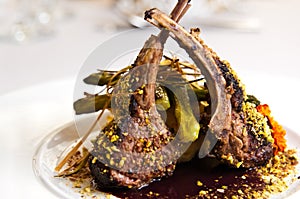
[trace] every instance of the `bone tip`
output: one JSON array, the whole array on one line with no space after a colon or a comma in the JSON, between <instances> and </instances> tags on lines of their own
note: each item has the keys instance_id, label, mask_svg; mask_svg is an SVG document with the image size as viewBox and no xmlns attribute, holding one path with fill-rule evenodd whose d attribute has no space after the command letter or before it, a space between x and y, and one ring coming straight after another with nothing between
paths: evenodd
<instances>
[{"instance_id":1,"label":"bone tip","mask_svg":"<svg viewBox=\"0 0 300 199\"><path fill-rule=\"evenodd\" d=\"M153 8L149 10L146 10L144 14L144 18L145 20L152 19L152 14L153 16L154 10L157 8Z\"/></svg>"}]
</instances>

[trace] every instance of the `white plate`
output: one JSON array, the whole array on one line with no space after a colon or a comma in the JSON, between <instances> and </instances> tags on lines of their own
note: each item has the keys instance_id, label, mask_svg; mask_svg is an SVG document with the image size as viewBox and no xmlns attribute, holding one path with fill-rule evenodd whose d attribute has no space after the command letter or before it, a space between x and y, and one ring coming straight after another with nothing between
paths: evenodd
<instances>
[{"instance_id":1,"label":"white plate","mask_svg":"<svg viewBox=\"0 0 300 199\"><path fill-rule=\"evenodd\" d=\"M33 166L35 174L40 182L54 194L60 198L69 199L81 199L83 195L79 193L82 188L77 189L72 187L72 183L67 179L53 177L57 174L53 171L55 167L59 161L61 156L66 153L67 149L74 145L75 141L78 137L76 126L73 121L57 129L52 132L42 140L40 145L37 150L33 158ZM272 199L278 198L299 198L300 194L300 180L298 180L292 184L288 190L279 195L272 197ZM287 128L287 139L289 148L294 148L298 150L298 155L299 157L300 142L299 144L300 137L297 133ZM107 198L109 195L98 191L97 196L101 198ZM79 125L85 125L86 121L82 120ZM300 172L299 164L298 166L297 171ZM83 187L87 186L89 184L85 184Z\"/></svg>"},{"instance_id":2,"label":"white plate","mask_svg":"<svg viewBox=\"0 0 300 199\"><path fill-rule=\"evenodd\" d=\"M53 177L57 174L55 171L55 167L69 150L73 146L74 146L79 138L78 132L78 128L82 128L86 129L88 128L92 118L88 117L75 123L76 122L71 122L66 124L55 130L45 137L41 142L34 155L33 160L33 166L34 172L37 177L41 183L59 198L64 199L78 199L83 195L79 193L82 189L81 187L77 189L72 187L74 185L67 179L63 178ZM101 198L107 198L108 194L99 192L97 196ZM88 186L90 182L87 181L86 183L81 186L85 187ZM94 130L99 129L96 126ZM104 121L104 118L99 122Z\"/></svg>"},{"instance_id":3,"label":"white plate","mask_svg":"<svg viewBox=\"0 0 300 199\"><path fill-rule=\"evenodd\" d=\"M32 156L36 151L37 145L42 144L41 140L49 133L54 134L59 133L59 129L53 131L54 128L61 126L74 117L72 108L73 98L74 78L69 78L37 85L13 92L0 96L0 119L1 123L0 140L0 154L1 160L0 173L1 179L0 186L3 191L0 198L16 198L33 199L38 198L51 199L64 198L55 196L59 195L46 192L49 187L37 181L32 169ZM296 92L300 83L300 79L283 76L275 76L255 71L237 70L246 86L248 92L256 95L264 103L268 103L276 120L294 130L292 134L288 134L290 146L299 146L299 136L295 134L300 132L299 119L300 106L297 106L300 93ZM297 193L288 198L300 199L300 193ZM71 198L68 194L66 197ZM43 167L47 168L47 165Z\"/></svg>"}]
</instances>

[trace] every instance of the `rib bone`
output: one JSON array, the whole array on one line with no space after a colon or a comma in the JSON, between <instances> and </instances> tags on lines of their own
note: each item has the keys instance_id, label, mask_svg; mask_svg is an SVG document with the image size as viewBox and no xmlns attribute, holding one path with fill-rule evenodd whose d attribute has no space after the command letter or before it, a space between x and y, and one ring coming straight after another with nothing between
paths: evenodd
<instances>
[{"instance_id":1,"label":"rib bone","mask_svg":"<svg viewBox=\"0 0 300 199\"><path fill-rule=\"evenodd\" d=\"M197 40L182 27L172 20L167 16L157 9L152 9L147 12L146 16L148 16L147 20L152 23L161 28L165 28L173 34L173 36L180 46L186 50L189 55L200 69L202 73L206 78L207 84L211 98L212 110L212 116L209 125L211 132L218 137L225 130L230 130L231 112L231 106L226 89L226 82L220 70L216 64L209 50L201 45Z\"/></svg>"}]
</instances>

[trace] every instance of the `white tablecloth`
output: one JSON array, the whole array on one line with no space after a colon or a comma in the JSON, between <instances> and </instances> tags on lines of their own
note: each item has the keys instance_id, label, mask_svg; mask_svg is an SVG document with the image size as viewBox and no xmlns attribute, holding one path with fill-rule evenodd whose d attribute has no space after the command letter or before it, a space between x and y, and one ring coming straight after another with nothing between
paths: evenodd
<instances>
[{"instance_id":1,"label":"white tablecloth","mask_svg":"<svg viewBox=\"0 0 300 199\"><path fill-rule=\"evenodd\" d=\"M68 21L61 22L58 26L54 37L41 41L33 41L23 45L18 45L10 42L0 41L0 122L1 126L0 137L0 155L1 159L0 176L1 198L56 198L38 183L33 174L31 161L36 146L43 137L57 127L64 124L73 119L73 112L72 107L74 82L77 74L82 64L92 50L116 32L96 30L97 25L109 20L106 14L112 13L100 7L101 3L79 2L74 1L73 9L75 16ZM298 58L300 51L300 32L298 11L300 4L298 0L266 0L264 1L252 1L250 10L252 15L260 20L261 26L259 30L252 32L217 28L208 26L202 27L202 35L207 43L224 58L230 61L246 84L248 91L258 96L264 102L270 105L274 115L281 123L297 132L300 132L298 121L300 111L298 90L300 85L300 70ZM100 13L95 5L99 6Z\"/></svg>"}]
</instances>

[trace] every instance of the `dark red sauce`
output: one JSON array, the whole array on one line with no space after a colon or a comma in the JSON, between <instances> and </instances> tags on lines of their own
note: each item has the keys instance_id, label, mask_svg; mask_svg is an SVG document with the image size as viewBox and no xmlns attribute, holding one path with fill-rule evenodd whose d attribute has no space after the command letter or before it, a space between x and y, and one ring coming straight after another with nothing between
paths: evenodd
<instances>
[{"instance_id":1,"label":"dark red sauce","mask_svg":"<svg viewBox=\"0 0 300 199\"><path fill-rule=\"evenodd\" d=\"M251 191L258 191L264 189L264 184L260 176L255 169L236 169L220 164L213 159L206 158L204 159L195 159L187 163L178 164L173 175L173 176L152 183L148 186L138 190L118 190L112 191L112 194L118 197L131 199L146 198L168 198L172 199L199 198L213 198L213 196L218 196L218 198L224 198L226 195L229 199L233 195L239 195L243 192L242 196L244 196ZM206 191L204 195L199 195L200 191Z\"/></svg>"}]
</instances>

